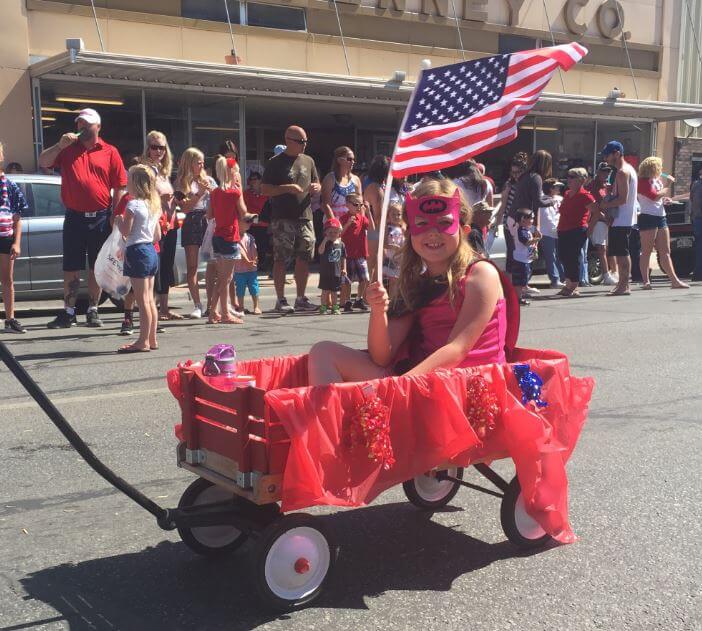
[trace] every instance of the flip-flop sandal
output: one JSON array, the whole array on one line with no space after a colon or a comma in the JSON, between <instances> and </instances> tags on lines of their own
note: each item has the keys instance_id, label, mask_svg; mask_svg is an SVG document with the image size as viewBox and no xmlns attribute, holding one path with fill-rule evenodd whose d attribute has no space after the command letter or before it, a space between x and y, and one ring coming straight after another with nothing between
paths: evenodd
<instances>
[{"instance_id":1,"label":"flip-flop sandal","mask_svg":"<svg viewBox=\"0 0 702 631\"><path fill-rule=\"evenodd\" d=\"M117 353L122 354L126 354L146 352L150 352L151 348L139 348L132 345L126 345L128 346L123 346L117 349Z\"/></svg>"},{"instance_id":2,"label":"flip-flop sandal","mask_svg":"<svg viewBox=\"0 0 702 631\"><path fill-rule=\"evenodd\" d=\"M218 321L218 323L225 324L241 324L245 323L239 318L235 318L237 319L223 319Z\"/></svg>"},{"instance_id":3,"label":"flip-flop sandal","mask_svg":"<svg viewBox=\"0 0 702 631\"><path fill-rule=\"evenodd\" d=\"M671 286L671 289L688 289L691 287L688 285L681 285L677 286Z\"/></svg>"},{"instance_id":4,"label":"flip-flop sandal","mask_svg":"<svg viewBox=\"0 0 702 631\"><path fill-rule=\"evenodd\" d=\"M610 292L606 295L611 296L627 296L631 295L631 294L630 290L622 291L615 290Z\"/></svg>"},{"instance_id":5,"label":"flip-flop sandal","mask_svg":"<svg viewBox=\"0 0 702 631\"><path fill-rule=\"evenodd\" d=\"M653 288L651 284L649 283L644 283L646 284L642 284L641 289L644 290L652 290Z\"/></svg>"},{"instance_id":6,"label":"flip-flop sandal","mask_svg":"<svg viewBox=\"0 0 702 631\"><path fill-rule=\"evenodd\" d=\"M159 350L159 346L157 345L153 346L151 346L148 348L152 351L154 351Z\"/></svg>"},{"instance_id":7,"label":"flip-flop sandal","mask_svg":"<svg viewBox=\"0 0 702 631\"><path fill-rule=\"evenodd\" d=\"M172 312L169 311L167 316L169 320L183 320L184 318L182 315Z\"/></svg>"}]
</instances>

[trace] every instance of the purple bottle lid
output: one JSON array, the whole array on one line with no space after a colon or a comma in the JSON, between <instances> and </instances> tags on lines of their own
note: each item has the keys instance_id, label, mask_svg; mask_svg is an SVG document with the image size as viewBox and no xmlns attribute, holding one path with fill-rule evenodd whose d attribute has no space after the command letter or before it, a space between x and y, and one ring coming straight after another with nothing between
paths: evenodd
<instances>
[{"instance_id":1,"label":"purple bottle lid","mask_svg":"<svg viewBox=\"0 0 702 631\"><path fill-rule=\"evenodd\" d=\"M203 374L207 376L213 376L223 374L234 374L236 371L236 353L233 346L226 344L219 344L209 349L206 354L203 366Z\"/></svg>"}]
</instances>

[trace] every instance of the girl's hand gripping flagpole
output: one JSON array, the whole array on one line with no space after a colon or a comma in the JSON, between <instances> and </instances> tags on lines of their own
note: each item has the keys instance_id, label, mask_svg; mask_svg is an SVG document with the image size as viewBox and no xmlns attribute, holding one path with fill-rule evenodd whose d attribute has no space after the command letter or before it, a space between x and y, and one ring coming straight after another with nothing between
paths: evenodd
<instances>
[{"instance_id":1,"label":"girl's hand gripping flagpole","mask_svg":"<svg viewBox=\"0 0 702 631\"><path fill-rule=\"evenodd\" d=\"M384 245L387 221L387 214L393 181L392 170L393 165L398 146L400 133L404 127L420 81L422 71L428 68L427 64L423 63L418 77L410 97L401 122L398 132L386 179L379 225L378 229L379 233L377 259L377 278L378 282L382 283L383 277L383 271Z\"/></svg>"}]
</instances>

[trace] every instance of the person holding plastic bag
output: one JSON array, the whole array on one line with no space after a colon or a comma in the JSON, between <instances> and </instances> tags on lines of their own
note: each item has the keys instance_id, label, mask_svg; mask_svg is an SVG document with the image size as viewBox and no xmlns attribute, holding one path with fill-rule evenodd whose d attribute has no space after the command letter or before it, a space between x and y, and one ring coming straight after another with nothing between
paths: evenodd
<instances>
[{"instance_id":1,"label":"person holding plastic bag","mask_svg":"<svg viewBox=\"0 0 702 631\"><path fill-rule=\"evenodd\" d=\"M94 267L94 272L96 280L101 289L116 299L125 299L125 303L131 287L130 279L125 276L123 267L125 251L125 241L116 225L111 234L101 248L97 256ZM120 207L124 208L128 200L126 194L120 201L116 210L117 213Z\"/></svg>"},{"instance_id":2,"label":"person holding plastic bag","mask_svg":"<svg viewBox=\"0 0 702 631\"><path fill-rule=\"evenodd\" d=\"M158 255L154 244L161 239L159 220L161 213L161 200L157 190L153 169L144 165L134 165L129 169L127 188L133 199L127 203L124 214L115 218L115 224L126 240L124 263L124 274L130 278L140 313L140 325L139 338L131 344L124 345L118 349L119 353L149 352L158 348L156 333L158 313L154 298L154 278L158 270Z\"/></svg>"},{"instance_id":3,"label":"person holding plastic bag","mask_svg":"<svg viewBox=\"0 0 702 631\"><path fill-rule=\"evenodd\" d=\"M243 198L241 187L236 184L239 170L236 159L218 156L215 166L219 186L210 193L210 207L206 216L215 228L211 240L216 269L216 286L209 312L208 323L218 323L243 324L243 319L231 315L229 307L229 286L233 278L234 261L240 257L239 248L240 235L238 222L243 219L247 213ZM220 313L216 310L219 301Z\"/></svg>"},{"instance_id":4,"label":"person holding plastic bag","mask_svg":"<svg viewBox=\"0 0 702 631\"><path fill-rule=\"evenodd\" d=\"M427 180L421 182L406 200L405 211L410 238L404 244L397 296L391 303L381 283L373 282L365 293L371 309L368 332L368 352L355 350L333 342L321 342L312 347L309 358L309 385L316 385L381 378L399 374L424 374L440 368L452 368L504 362L507 325L507 307L499 273L493 264L476 256L462 227L470 225L471 211L456 185L449 180Z\"/></svg>"}]
</instances>

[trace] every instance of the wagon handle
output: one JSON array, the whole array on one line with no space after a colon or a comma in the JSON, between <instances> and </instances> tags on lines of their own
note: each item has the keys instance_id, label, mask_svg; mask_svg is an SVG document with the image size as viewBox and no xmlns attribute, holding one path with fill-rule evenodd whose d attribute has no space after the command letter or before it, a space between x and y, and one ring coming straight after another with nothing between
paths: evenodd
<instances>
[{"instance_id":1,"label":"wagon handle","mask_svg":"<svg viewBox=\"0 0 702 631\"><path fill-rule=\"evenodd\" d=\"M0 341L0 357L7 367L28 393L32 397L67 440L89 466L109 483L154 516L161 527L165 529L174 529L175 525L169 515L169 511L159 506L116 474L101 461L97 457L27 372L17 360L4 343Z\"/></svg>"}]
</instances>

